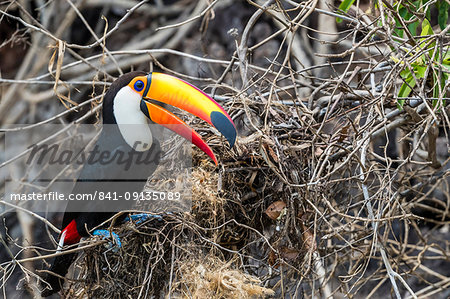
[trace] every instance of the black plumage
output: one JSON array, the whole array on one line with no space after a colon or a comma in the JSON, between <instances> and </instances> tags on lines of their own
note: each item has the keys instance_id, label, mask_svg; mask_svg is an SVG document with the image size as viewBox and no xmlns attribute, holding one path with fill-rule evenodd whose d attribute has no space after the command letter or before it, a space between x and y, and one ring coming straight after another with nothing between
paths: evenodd
<instances>
[{"instance_id":1,"label":"black plumage","mask_svg":"<svg viewBox=\"0 0 450 299\"><path fill-rule=\"evenodd\" d=\"M132 72L119 77L110 87L105 95L103 102L103 129L94 147L99 152L109 151L112 155L119 152L132 157L131 166L126 170L123 166L116 163L101 163L90 157L86 160L95 162L85 164L71 194L91 194L103 192L113 194L117 197L123 196L127 192L142 191L149 176L155 171L160 159L160 146L158 141L154 136L151 148L144 152L137 153L123 138L114 115L114 99L119 90L129 84L131 80L137 76L146 75L142 72ZM74 220L79 237L89 237L89 231L109 219L115 214L108 202L102 201L87 202L69 200L61 227L62 231ZM52 289L45 288L41 296L46 297L60 290L64 282L63 278L67 273L70 266L76 258L76 253L57 256L52 263L50 271L59 275L60 277L49 274L43 279L51 285ZM120 223L126 215L122 215L116 219L116 223ZM138 158L146 163L135 163Z\"/></svg>"}]
</instances>

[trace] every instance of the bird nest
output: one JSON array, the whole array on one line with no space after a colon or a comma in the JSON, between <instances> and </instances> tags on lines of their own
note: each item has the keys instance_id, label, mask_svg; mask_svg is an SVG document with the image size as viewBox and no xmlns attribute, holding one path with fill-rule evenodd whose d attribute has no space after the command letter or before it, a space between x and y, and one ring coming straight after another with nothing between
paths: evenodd
<instances>
[{"instance_id":1,"label":"bird nest","mask_svg":"<svg viewBox=\"0 0 450 299\"><path fill-rule=\"evenodd\" d=\"M239 267L238 255L225 257L218 249L222 246L229 247L231 243L223 239L231 233L228 228L221 229L216 227L229 212L225 212L225 199L217 192L218 174L211 169L207 170L198 167L193 174L194 185L193 192L193 212L188 214L173 213L167 214L162 218L152 219L140 224L129 222L115 229L121 238L122 248L108 243L84 250L72 267L71 276L63 293L63 298L146 298L152 296L171 294L174 298L237 298L249 298L273 295L274 291L269 288L261 287L261 279L244 271ZM234 242L240 238L246 238L233 233ZM207 162L203 161L206 168L212 168ZM98 242L94 237L90 242Z\"/></svg>"}]
</instances>

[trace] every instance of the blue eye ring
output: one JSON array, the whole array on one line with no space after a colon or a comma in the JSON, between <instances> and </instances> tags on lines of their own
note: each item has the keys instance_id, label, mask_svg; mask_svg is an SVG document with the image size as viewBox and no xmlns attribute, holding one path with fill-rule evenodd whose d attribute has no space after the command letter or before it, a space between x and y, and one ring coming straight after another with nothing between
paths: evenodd
<instances>
[{"instance_id":1,"label":"blue eye ring","mask_svg":"<svg viewBox=\"0 0 450 299\"><path fill-rule=\"evenodd\" d=\"M144 85L143 81L139 80L135 82L134 86L135 90L140 92L141 91L143 90L144 86Z\"/></svg>"}]
</instances>

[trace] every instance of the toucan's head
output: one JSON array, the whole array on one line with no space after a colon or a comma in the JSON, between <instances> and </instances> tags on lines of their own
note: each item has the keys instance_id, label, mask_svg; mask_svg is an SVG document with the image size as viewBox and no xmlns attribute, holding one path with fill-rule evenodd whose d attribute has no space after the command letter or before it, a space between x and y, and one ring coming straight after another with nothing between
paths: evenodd
<instances>
[{"instance_id":1,"label":"toucan's head","mask_svg":"<svg viewBox=\"0 0 450 299\"><path fill-rule=\"evenodd\" d=\"M113 82L105 96L103 107L103 123L108 124L118 124L121 133L128 144L132 146L136 140L141 141L142 147L136 149L141 151L148 150L151 146L153 137L149 127L143 125L143 130L139 132L132 131L121 125L155 123L163 126L192 142L209 156L217 164L216 158L210 147L203 141L198 133L192 129L181 119L158 104L164 103L182 109L198 117L212 125L225 136L231 146L233 146L236 138L236 129L232 120L225 110L210 97L197 88L184 81L170 75L155 72L147 74L140 72L132 72L123 75Z\"/></svg>"}]
</instances>

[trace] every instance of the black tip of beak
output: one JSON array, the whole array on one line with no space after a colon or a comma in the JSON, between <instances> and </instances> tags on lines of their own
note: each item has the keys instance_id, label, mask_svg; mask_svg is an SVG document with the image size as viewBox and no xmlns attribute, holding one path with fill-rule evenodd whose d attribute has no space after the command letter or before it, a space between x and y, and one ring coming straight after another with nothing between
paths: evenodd
<instances>
[{"instance_id":1,"label":"black tip of beak","mask_svg":"<svg viewBox=\"0 0 450 299\"><path fill-rule=\"evenodd\" d=\"M226 138L228 141L230 145L232 148L234 144L236 139L236 129L231 121L223 114L219 112L215 111L213 111L210 116L212 124L213 124L215 128L221 132Z\"/></svg>"}]
</instances>

